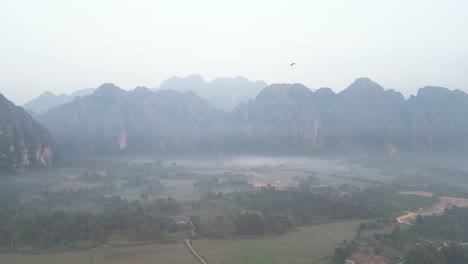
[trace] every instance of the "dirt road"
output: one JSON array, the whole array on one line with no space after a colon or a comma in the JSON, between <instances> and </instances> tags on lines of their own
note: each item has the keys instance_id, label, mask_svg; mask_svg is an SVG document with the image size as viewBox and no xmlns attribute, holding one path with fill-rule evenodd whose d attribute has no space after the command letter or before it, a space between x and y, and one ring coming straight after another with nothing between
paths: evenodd
<instances>
[{"instance_id":1,"label":"dirt road","mask_svg":"<svg viewBox=\"0 0 468 264\"><path fill-rule=\"evenodd\" d=\"M441 197L437 203L428 209L421 209L417 211L411 212L405 212L405 214L396 218L396 222L403 224L412 225L412 221L416 220L417 216L439 215L443 214L445 209L454 207L454 206L462 208L464 207L468 207L468 199L449 197Z\"/></svg>"},{"instance_id":2,"label":"dirt road","mask_svg":"<svg viewBox=\"0 0 468 264\"><path fill-rule=\"evenodd\" d=\"M190 239L186 239L185 242L185 243L187 247L191 252L199 261L200 263L204 264L208 264L198 253L195 249L192 248L194 247L192 247Z\"/></svg>"}]
</instances>

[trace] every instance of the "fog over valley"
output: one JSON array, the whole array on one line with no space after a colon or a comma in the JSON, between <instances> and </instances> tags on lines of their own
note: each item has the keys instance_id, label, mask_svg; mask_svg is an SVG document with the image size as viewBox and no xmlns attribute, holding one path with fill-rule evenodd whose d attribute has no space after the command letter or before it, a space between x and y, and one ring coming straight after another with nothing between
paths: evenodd
<instances>
[{"instance_id":1,"label":"fog over valley","mask_svg":"<svg viewBox=\"0 0 468 264\"><path fill-rule=\"evenodd\" d=\"M158 264L468 264L468 29L468 1L404 0L255 1L197 0L9 1L0 2L0 264Z\"/></svg>"}]
</instances>

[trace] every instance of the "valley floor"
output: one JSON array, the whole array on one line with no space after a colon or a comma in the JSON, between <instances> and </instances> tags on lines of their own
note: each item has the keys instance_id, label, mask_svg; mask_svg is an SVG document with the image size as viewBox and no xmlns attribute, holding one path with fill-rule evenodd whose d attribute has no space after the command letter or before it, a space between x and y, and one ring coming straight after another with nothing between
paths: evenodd
<instances>
[{"instance_id":1,"label":"valley floor","mask_svg":"<svg viewBox=\"0 0 468 264\"><path fill-rule=\"evenodd\" d=\"M299 228L284 235L246 238L233 240L196 240L192 242L194 248L209 264L224 263L228 264L269 263L328 263L335 248L345 240L352 240L356 234L357 228L362 221L357 220L318 225ZM51 254L28 254L0 255L0 264L59 264L63 263L76 264L144 264L167 263L176 264L180 263L189 264L199 264L198 260L189 251L184 244L173 244L167 245L157 244L120 248L98 248L86 251Z\"/></svg>"}]
</instances>

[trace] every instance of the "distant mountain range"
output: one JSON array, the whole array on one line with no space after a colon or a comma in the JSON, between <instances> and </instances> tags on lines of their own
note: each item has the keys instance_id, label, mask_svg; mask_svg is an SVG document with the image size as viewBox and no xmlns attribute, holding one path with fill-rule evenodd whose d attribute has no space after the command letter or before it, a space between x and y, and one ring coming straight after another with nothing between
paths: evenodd
<instances>
[{"instance_id":1,"label":"distant mountain range","mask_svg":"<svg viewBox=\"0 0 468 264\"><path fill-rule=\"evenodd\" d=\"M85 96L93 93L95 89L91 88L83 89L75 92L69 95L64 94L56 95L49 91L45 92L38 97L31 100L23 105L23 108L36 114L41 114L51 109L71 101L76 97L81 96Z\"/></svg>"},{"instance_id":2,"label":"distant mountain range","mask_svg":"<svg viewBox=\"0 0 468 264\"><path fill-rule=\"evenodd\" d=\"M334 93L329 87L313 91L300 84L274 84L265 88L253 99L239 105L230 112L222 111L193 92L180 92L163 89L154 92L142 87L129 92L110 84L101 85L93 95L81 97L38 116L39 120L51 131L60 149L80 153L107 153L130 152L140 153L157 152L190 152L213 151L217 152L246 151L305 153L374 151L395 155L403 151L465 151L468 144L468 95L460 90L453 91L438 87L425 87L420 89L417 95L405 100L401 94L393 90L385 90L378 84L366 78L359 78L341 93Z\"/></svg>"},{"instance_id":3,"label":"distant mountain range","mask_svg":"<svg viewBox=\"0 0 468 264\"><path fill-rule=\"evenodd\" d=\"M268 85L265 81L251 81L243 77L225 78L217 78L210 82L205 81L200 75L192 75L184 78L172 77L162 82L158 89L159 90L172 90L182 92L190 90L194 92L218 108L226 111L230 111L236 107L239 103L247 101L254 98L260 91Z\"/></svg>"},{"instance_id":4,"label":"distant mountain range","mask_svg":"<svg viewBox=\"0 0 468 264\"><path fill-rule=\"evenodd\" d=\"M0 94L0 171L22 168L33 166L50 166L54 159L54 147L52 138L47 129L34 120L24 109L15 105Z\"/></svg>"},{"instance_id":5,"label":"distant mountain range","mask_svg":"<svg viewBox=\"0 0 468 264\"><path fill-rule=\"evenodd\" d=\"M163 81L159 87L154 91L163 90L172 90L181 92L185 92L191 90L201 97L205 99L218 108L226 111L230 111L240 103L252 99L264 88L269 85L263 81L251 81L246 78L242 77L226 78L228 77L218 78L210 82L205 81L200 75L191 75L184 78L172 77ZM97 89L90 88L77 91L69 95L64 94L56 95L49 91L45 92L38 97L31 100L23 105L25 109L35 116L37 114L41 114L51 109L70 102L75 98L92 94Z\"/></svg>"}]
</instances>

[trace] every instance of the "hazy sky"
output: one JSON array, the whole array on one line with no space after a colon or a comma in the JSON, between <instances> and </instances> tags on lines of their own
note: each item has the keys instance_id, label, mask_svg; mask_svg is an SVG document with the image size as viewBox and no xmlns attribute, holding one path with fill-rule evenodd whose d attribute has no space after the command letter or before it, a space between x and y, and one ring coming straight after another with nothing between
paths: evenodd
<instances>
[{"instance_id":1,"label":"hazy sky","mask_svg":"<svg viewBox=\"0 0 468 264\"><path fill-rule=\"evenodd\" d=\"M300 82L312 88L327 86L339 92L358 77L366 76L389 88L394 88L406 94L413 92L418 88L429 84L468 91L468 0L347 0L337 1L289 0L285 1L263 0L169 0L165 1L151 0L82 0L76 1L54 0L0 0L0 92L19 105L47 89L55 93L65 93L110 82L127 89L140 85L155 87L164 79L173 75L183 76L198 72L208 80L216 77L243 75L251 79L261 79L269 82ZM293 71L289 67L290 62L296 62L297 66Z\"/></svg>"}]
</instances>

